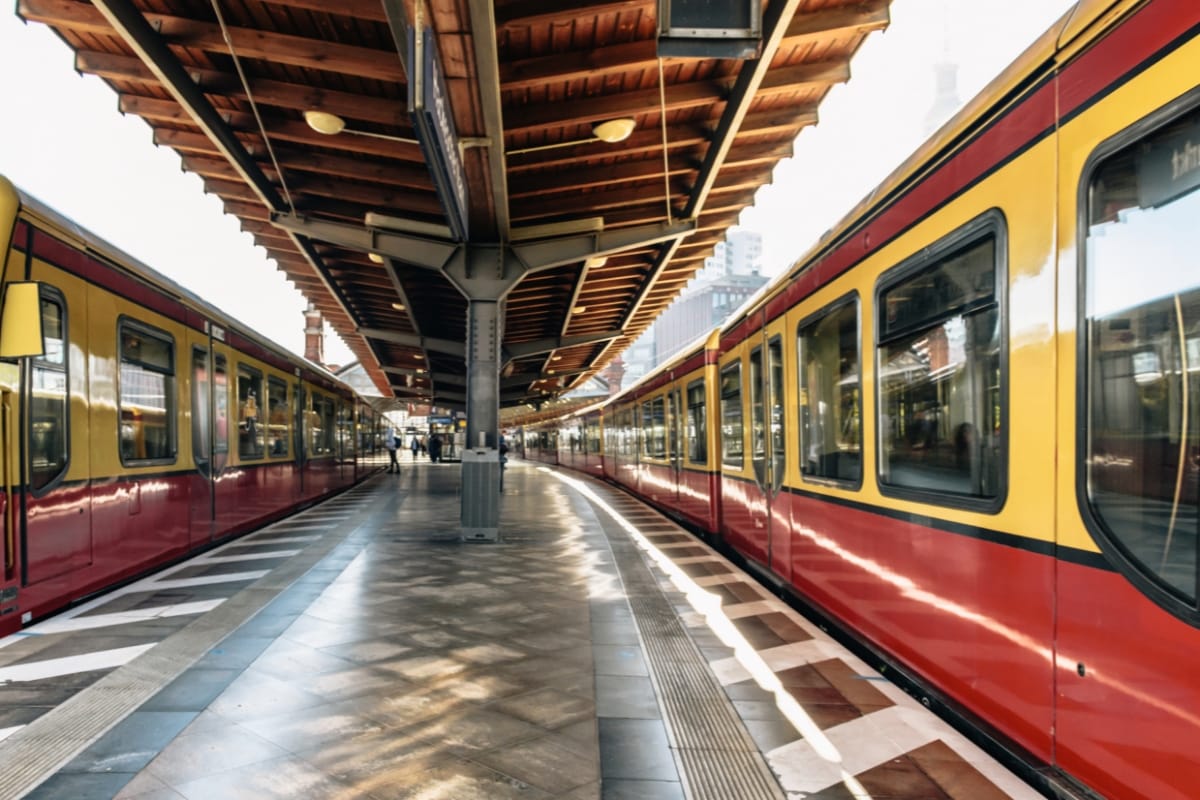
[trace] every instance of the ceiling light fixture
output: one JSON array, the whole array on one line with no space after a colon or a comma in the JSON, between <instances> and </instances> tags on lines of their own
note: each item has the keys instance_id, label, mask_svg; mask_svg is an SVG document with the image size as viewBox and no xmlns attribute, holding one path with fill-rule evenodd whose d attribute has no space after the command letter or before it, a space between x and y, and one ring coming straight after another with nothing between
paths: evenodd
<instances>
[{"instance_id":1,"label":"ceiling light fixture","mask_svg":"<svg viewBox=\"0 0 1200 800\"><path fill-rule=\"evenodd\" d=\"M369 260L377 264L383 264L385 260L383 256L373 252L367 254L369 259Z\"/></svg>"},{"instance_id":2,"label":"ceiling light fixture","mask_svg":"<svg viewBox=\"0 0 1200 800\"><path fill-rule=\"evenodd\" d=\"M629 138L636 126L636 121L631 118L620 118L599 123L593 127L593 134L594 138L607 143L617 143Z\"/></svg>"},{"instance_id":3,"label":"ceiling light fixture","mask_svg":"<svg viewBox=\"0 0 1200 800\"><path fill-rule=\"evenodd\" d=\"M405 311L407 307L403 304L399 303L392 303L392 309L399 311Z\"/></svg>"},{"instance_id":4,"label":"ceiling light fixture","mask_svg":"<svg viewBox=\"0 0 1200 800\"><path fill-rule=\"evenodd\" d=\"M338 115L323 111L312 109L304 111L304 119L311 129L323 135L337 135L343 133L409 144L420 144L416 139L351 129L346 127L345 120Z\"/></svg>"},{"instance_id":5,"label":"ceiling light fixture","mask_svg":"<svg viewBox=\"0 0 1200 800\"><path fill-rule=\"evenodd\" d=\"M577 305L572 308L571 312L574 314L581 314L586 313L587 307L582 305Z\"/></svg>"},{"instance_id":6,"label":"ceiling light fixture","mask_svg":"<svg viewBox=\"0 0 1200 800\"><path fill-rule=\"evenodd\" d=\"M506 156L516 155L595 142L602 142L612 144L627 140L636 127L636 121L631 118L619 118L598 123L593 128L593 135L587 139L559 142L507 151Z\"/></svg>"}]
</instances>

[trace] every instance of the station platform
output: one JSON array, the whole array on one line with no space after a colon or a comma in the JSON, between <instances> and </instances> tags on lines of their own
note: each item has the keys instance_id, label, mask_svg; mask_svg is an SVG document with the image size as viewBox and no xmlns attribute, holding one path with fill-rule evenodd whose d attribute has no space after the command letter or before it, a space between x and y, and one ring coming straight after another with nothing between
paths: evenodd
<instances>
[{"instance_id":1,"label":"station platform","mask_svg":"<svg viewBox=\"0 0 1200 800\"><path fill-rule=\"evenodd\" d=\"M381 473L342 495L0 641L0 798L165 800L226 798L529 799L597 800L858 798L1033 798L1041 796L694 536L617 489L567 471L511 460L504 479L499 542L459 542L460 466L403 459L401 475Z\"/></svg>"}]
</instances>

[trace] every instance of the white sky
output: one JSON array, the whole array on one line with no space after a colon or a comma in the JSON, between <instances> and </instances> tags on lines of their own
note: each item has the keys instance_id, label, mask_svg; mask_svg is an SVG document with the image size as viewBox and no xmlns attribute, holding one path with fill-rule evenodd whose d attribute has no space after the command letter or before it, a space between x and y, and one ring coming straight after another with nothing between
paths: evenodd
<instances>
[{"instance_id":1,"label":"white sky","mask_svg":"<svg viewBox=\"0 0 1200 800\"><path fill-rule=\"evenodd\" d=\"M137 117L123 117L116 111L117 96L99 79L74 73L71 51L43 25L22 23L13 13L0 11L0 90L0 173L82 226L105 238L285 347L303 354L303 299L232 217L223 215L218 199L204 194L200 179L182 172L175 152L152 146L150 128ZM934 62L948 59L958 64L958 95L964 101L974 95L1072 4L1066 0L893 0L891 27L882 34L872 34L853 62L851 82L833 89L820 110L821 124L800 134L795 157L778 166L773 184L760 191L755 208L743 213L742 224L764 234L764 271L774 275L803 252L921 143L929 131L925 119L934 99ZM354 358L335 335L326 336L326 361L344 365Z\"/></svg>"}]
</instances>

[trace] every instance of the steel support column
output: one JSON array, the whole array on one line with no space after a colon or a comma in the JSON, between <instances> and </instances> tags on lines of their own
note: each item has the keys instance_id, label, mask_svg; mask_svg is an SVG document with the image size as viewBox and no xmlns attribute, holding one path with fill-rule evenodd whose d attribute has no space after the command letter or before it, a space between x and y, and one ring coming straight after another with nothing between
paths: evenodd
<instances>
[{"instance_id":1,"label":"steel support column","mask_svg":"<svg viewBox=\"0 0 1200 800\"><path fill-rule=\"evenodd\" d=\"M443 272L468 301L466 340L467 414L466 446L462 451L461 533L463 541L493 541L498 540L500 487L499 427L501 345L503 334L503 300L529 270L505 246L464 244L447 264Z\"/></svg>"},{"instance_id":2,"label":"steel support column","mask_svg":"<svg viewBox=\"0 0 1200 800\"><path fill-rule=\"evenodd\" d=\"M500 302L472 299L468 304L467 358L467 443L469 447L498 448L500 380L499 372L500 358Z\"/></svg>"}]
</instances>

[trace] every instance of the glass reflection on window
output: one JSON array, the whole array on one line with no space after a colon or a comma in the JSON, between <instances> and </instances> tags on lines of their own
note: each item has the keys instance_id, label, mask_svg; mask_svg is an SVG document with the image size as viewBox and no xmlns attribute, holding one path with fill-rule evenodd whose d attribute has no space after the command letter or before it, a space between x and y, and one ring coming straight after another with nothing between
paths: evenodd
<instances>
[{"instance_id":1,"label":"glass reflection on window","mask_svg":"<svg viewBox=\"0 0 1200 800\"><path fill-rule=\"evenodd\" d=\"M1197 596L1198 476L1200 472L1200 255L1200 165L1185 156L1191 143L1200 141L1200 112L1192 112L1106 159L1094 173L1089 188L1089 223L1086 242L1085 309L1088 348L1086 486L1091 510L1105 532L1149 578L1193 605Z\"/></svg>"},{"instance_id":2,"label":"glass reflection on window","mask_svg":"<svg viewBox=\"0 0 1200 800\"><path fill-rule=\"evenodd\" d=\"M732 469L740 469L744 462L744 440L741 383L741 362L734 362L723 369L721 373L721 422L722 466Z\"/></svg>"},{"instance_id":3,"label":"glass reflection on window","mask_svg":"<svg viewBox=\"0 0 1200 800\"><path fill-rule=\"evenodd\" d=\"M66 470L69 452L68 428L67 423L69 408L68 377L66 355L65 306L59 299L42 296L41 301L41 312L45 350L43 355L32 359L29 452L30 484L35 491L47 486Z\"/></svg>"},{"instance_id":4,"label":"glass reflection on window","mask_svg":"<svg viewBox=\"0 0 1200 800\"><path fill-rule=\"evenodd\" d=\"M989 237L908 277L881 293L886 318L880 322L882 342L878 353L880 396L880 479L884 485L967 498L996 498L999 491L1001 455L1001 332L999 306L995 299L995 242Z\"/></svg>"}]
</instances>

